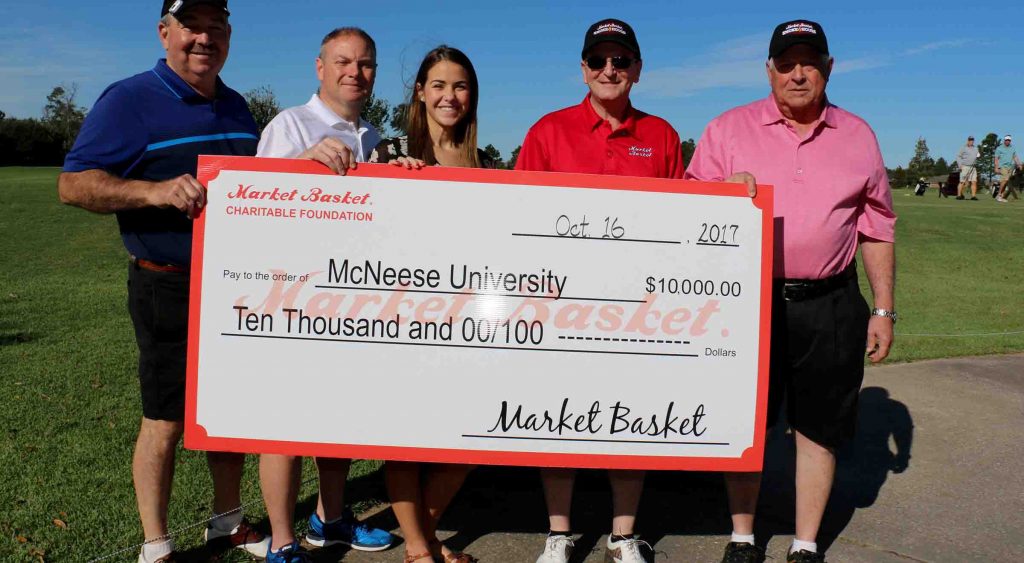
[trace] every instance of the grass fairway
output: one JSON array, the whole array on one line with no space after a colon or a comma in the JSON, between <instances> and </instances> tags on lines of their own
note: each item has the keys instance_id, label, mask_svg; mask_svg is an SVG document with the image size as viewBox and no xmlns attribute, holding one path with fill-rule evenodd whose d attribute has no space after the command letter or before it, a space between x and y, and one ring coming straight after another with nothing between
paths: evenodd
<instances>
[{"instance_id":1,"label":"grass fairway","mask_svg":"<svg viewBox=\"0 0 1024 563\"><path fill-rule=\"evenodd\" d=\"M61 205L56 199L56 168L0 168L0 398L0 427L3 433L0 457L0 561L84 561L142 541L131 480L130 458L141 412L136 374L137 351L126 307L126 259L113 216L99 216ZM209 480L204 454L180 449L170 512L172 530L209 516ZM255 459L248 459L242 502L257 501L247 513L255 523L266 517L260 500ZM199 546L202 526L175 537L180 549ZM298 520L308 515L315 482L303 486ZM352 479L377 469L378 462L358 462L352 468ZM135 550L111 561L134 560ZM314 475L308 466L303 477Z\"/></svg>"},{"instance_id":2,"label":"grass fairway","mask_svg":"<svg viewBox=\"0 0 1024 563\"><path fill-rule=\"evenodd\" d=\"M140 414L135 367L136 349L125 305L126 260L113 216L99 216L59 205L55 191L56 169L0 169L0 314L0 428L5 436L0 449L0 561L85 561L142 541L131 482L129 461ZM898 308L901 315L893 361L1024 351L1024 333L999 336L910 336L924 334L992 333L1024 330L1024 253L1021 249L1024 203L998 204L988 196L977 202L910 196L902 190L894 195L898 214ZM172 530L200 520L208 516L209 482L202 453L181 451L170 513ZM249 460L243 492L244 502L259 501L255 464ZM197 547L202 529L196 527L175 537L180 548ZM349 495L370 502L382 497L377 487L363 486ZM315 485L304 485L298 519L308 514ZM363 461L353 466L353 480L377 470L378 464ZM255 522L265 516L258 502L246 511ZM301 408L301 395L296 393L283 408ZM133 560L134 551L113 560ZM305 478L313 475L307 464Z\"/></svg>"},{"instance_id":3,"label":"grass fairway","mask_svg":"<svg viewBox=\"0 0 1024 563\"><path fill-rule=\"evenodd\" d=\"M913 196L909 190L894 191L894 205L899 218L897 225L897 287L896 304L901 318L896 327L896 345L889 361L908 361L935 358L1016 352L1024 349L1024 226L1024 202L998 203L987 194L979 194L979 201L938 198L933 189L924 197ZM862 272L861 285L866 295L870 294Z\"/></svg>"}]
</instances>

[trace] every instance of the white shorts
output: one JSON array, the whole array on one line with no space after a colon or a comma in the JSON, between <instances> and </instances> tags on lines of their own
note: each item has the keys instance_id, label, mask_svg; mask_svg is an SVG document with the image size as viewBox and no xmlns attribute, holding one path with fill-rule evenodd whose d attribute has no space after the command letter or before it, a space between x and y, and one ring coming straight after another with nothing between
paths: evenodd
<instances>
[{"instance_id":1,"label":"white shorts","mask_svg":"<svg viewBox=\"0 0 1024 563\"><path fill-rule=\"evenodd\" d=\"M960 172L960 182L977 182L977 170L975 165L966 165L961 167Z\"/></svg>"}]
</instances>

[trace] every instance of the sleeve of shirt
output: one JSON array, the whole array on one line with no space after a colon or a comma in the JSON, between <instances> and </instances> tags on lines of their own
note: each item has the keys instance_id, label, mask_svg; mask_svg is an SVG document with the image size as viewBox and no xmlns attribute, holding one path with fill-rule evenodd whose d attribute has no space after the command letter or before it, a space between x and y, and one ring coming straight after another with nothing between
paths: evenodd
<instances>
[{"instance_id":1,"label":"sleeve of shirt","mask_svg":"<svg viewBox=\"0 0 1024 563\"><path fill-rule=\"evenodd\" d=\"M892 195L885 166L876 139L872 136L874 142L872 159L874 172L870 178L866 187L863 209L857 221L857 229L861 239L868 239L884 242L894 242L894 236L896 216L893 210Z\"/></svg>"},{"instance_id":2,"label":"sleeve of shirt","mask_svg":"<svg viewBox=\"0 0 1024 563\"><path fill-rule=\"evenodd\" d=\"M516 170L525 171L549 171L549 165L542 144L538 138L537 124L528 131L524 140L519 153L515 167Z\"/></svg>"},{"instance_id":3,"label":"sleeve of shirt","mask_svg":"<svg viewBox=\"0 0 1024 563\"><path fill-rule=\"evenodd\" d=\"M281 158L297 158L307 147L302 147L298 141L293 138L288 116L283 113L275 117L262 132L257 149L256 157Z\"/></svg>"},{"instance_id":4,"label":"sleeve of shirt","mask_svg":"<svg viewBox=\"0 0 1024 563\"><path fill-rule=\"evenodd\" d=\"M102 94L87 115L71 150L65 157L63 172L80 172L88 170L100 169L114 175L123 177L142 156L145 152L148 141L147 132L131 101L131 93L121 86L113 85Z\"/></svg>"},{"instance_id":5,"label":"sleeve of shirt","mask_svg":"<svg viewBox=\"0 0 1024 563\"><path fill-rule=\"evenodd\" d=\"M688 168L683 175L685 179L704 181L723 181L732 174L727 165L726 147L722 139L723 135L719 128L717 118L707 126L696 147Z\"/></svg>"},{"instance_id":6,"label":"sleeve of shirt","mask_svg":"<svg viewBox=\"0 0 1024 563\"><path fill-rule=\"evenodd\" d=\"M667 156L668 164L667 169L668 173L667 178L676 179L681 179L684 177L685 167L682 154L681 140L678 134L674 129L670 129L667 151Z\"/></svg>"}]
</instances>

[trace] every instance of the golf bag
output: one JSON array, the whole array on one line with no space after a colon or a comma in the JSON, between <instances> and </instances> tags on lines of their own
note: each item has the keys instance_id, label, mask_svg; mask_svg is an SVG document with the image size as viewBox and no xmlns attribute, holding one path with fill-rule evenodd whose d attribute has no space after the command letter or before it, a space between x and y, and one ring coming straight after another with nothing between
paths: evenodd
<instances>
[{"instance_id":1,"label":"golf bag","mask_svg":"<svg viewBox=\"0 0 1024 563\"><path fill-rule=\"evenodd\" d=\"M958 186L960 182L960 174L958 170L957 172L951 172L948 176L946 182L940 187L940 195L943 197L957 196Z\"/></svg>"}]
</instances>

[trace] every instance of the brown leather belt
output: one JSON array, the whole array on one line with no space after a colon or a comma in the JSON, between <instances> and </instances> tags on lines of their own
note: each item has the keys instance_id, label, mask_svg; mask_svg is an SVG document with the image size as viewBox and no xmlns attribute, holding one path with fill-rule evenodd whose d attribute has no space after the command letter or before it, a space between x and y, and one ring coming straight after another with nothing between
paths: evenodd
<instances>
[{"instance_id":1,"label":"brown leather belt","mask_svg":"<svg viewBox=\"0 0 1024 563\"><path fill-rule=\"evenodd\" d=\"M156 272L169 273L187 273L189 269L171 264L164 264L155 262L145 259L139 258L132 256L131 261L132 263L142 269Z\"/></svg>"},{"instance_id":2,"label":"brown leather belt","mask_svg":"<svg viewBox=\"0 0 1024 563\"><path fill-rule=\"evenodd\" d=\"M783 298L787 301L804 301L825 295L845 286L852 279L856 279L857 275L856 268L856 262L854 261L838 274L826 278L814 280L792 279L776 280L776 287L781 289Z\"/></svg>"}]
</instances>

